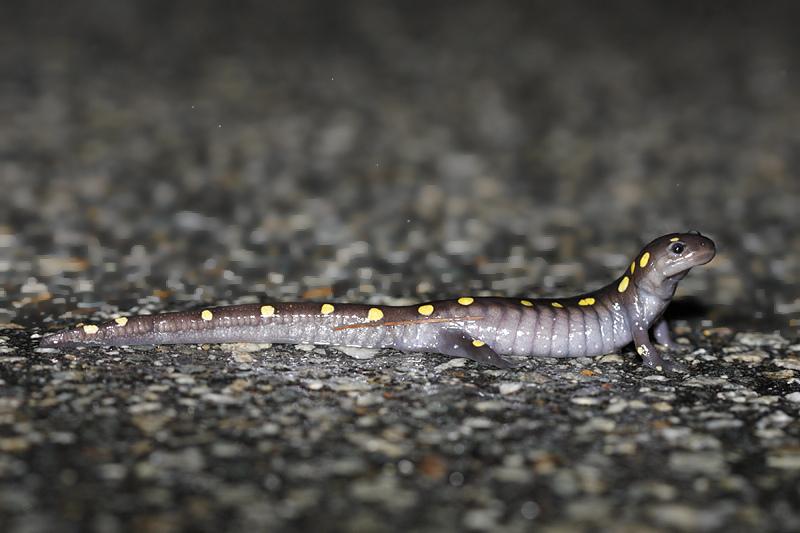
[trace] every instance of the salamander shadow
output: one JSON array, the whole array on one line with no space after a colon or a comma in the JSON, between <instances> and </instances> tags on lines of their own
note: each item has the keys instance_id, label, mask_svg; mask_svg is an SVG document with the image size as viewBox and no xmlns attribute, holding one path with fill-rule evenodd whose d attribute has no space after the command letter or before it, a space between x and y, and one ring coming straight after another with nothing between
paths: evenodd
<instances>
[{"instance_id":1,"label":"salamander shadow","mask_svg":"<svg viewBox=\"0 0 800 533\"><path fill-rule=\"evenodd\" d=\"M697 297L689 296L672 301L666 310L664 316L668 321L677 320L695 320L708 317L712 308Z\"/></svg>"}]
</instances>

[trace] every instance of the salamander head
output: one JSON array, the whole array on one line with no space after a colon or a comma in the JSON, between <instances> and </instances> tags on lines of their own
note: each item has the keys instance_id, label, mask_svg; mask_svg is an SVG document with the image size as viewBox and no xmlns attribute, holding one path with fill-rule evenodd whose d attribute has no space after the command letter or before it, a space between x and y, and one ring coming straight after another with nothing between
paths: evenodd
<instances>
[{"instance_id":1,"label":"salamander head","mask_svg":"<svg viewBox=\"0 0 800 533\"><path fill-rule=\"evenodd\" d=\"M634 263L640 280L654 287L658 287L664 284L672 285L684 277L692 267L705 264L712 260L716 253L715 245L713 241L697 232L677 233L665 235L654 240L644 248Z\"/></svg>"}]
</instances>

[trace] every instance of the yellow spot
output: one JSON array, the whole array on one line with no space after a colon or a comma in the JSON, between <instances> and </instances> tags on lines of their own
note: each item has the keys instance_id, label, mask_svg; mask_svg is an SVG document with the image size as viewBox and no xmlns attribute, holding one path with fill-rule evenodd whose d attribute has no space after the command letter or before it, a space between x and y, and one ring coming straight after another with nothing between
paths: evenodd
<instances>
[{"instance_id":1,"label":"yellow spot","mask_svg":"<svg viewBox=\"0 0 800 533\"><path fill-rule=\"evenodd\" d=\"M209 310L203 310L201 314L201 316L202 320L207 321L211 321L213 317L213 313Z\"/></svg>"},{"instance_id":2,"label":"yellow spot","mask_svg":"<svg viewBox=\"0 0 800 533\"><path fill-rule=\"evenodd\" d=\"M115 323L120 326L124 326L127 324L128 320L128 318L126 317L117 317L119 318L115 318Z\"/></svg>"},{"instance_id":3,"label":"yellow spot","mask_svg":"<svg viewBox=\"0 0 800 533\"><path fill-rule=\"evenodd\" d=\"M630 273L633 274L635 269L635 261L633 261L630 266Z\"/></svg>"},{"instance_id":4,"label":"yellow spot","mask_svg":"<svg viewBox=\"0 0 800 533\"><path fill-rule=\"evenodd\" d=\"M328 303L326 303L321 306L321 311L320 309L321 314L326 315L333 313L335 309L333 305Z\"/></svg>"},{"instance_id":5,"label":"yellow spot","mask_svg":"<svg viewBox=\"0 0 800 533\"><path fill-rule=\"evenodd\" d=\"M434 309L433 305L427 304L426 305L422 305L418 307L418 312L422 315L426 316L430 316L433 313Z\"/></svg>"},{"instance_id":6,"label":"yellow spot","mask_svg":"<svg viewBox=\"0 0 800 533\"><path fill-rule=\"evenodd\" d=\"M561 303L557 302L551 302L552 307L557 308L563 308L563 306Z\"/></svg>"},{"instance_id":7,"label":"yellow spot","mask_svg":"<svg viewBox=\"0 0 800 533\"><path fill-rule=\"evenodd\" d=\"M680 238L678 237L674 237L670 239L670 242L676 242L680 240Z\"/></svg>"},{"instance_id":8,"label":"yellow spot","mask_svg":"<svg viewBox=\"0 0 800 533\"><path fill-rule=\"evenodd\" d=\"M644 355L646 352L646 350L644 346L641 345L637 347L637 353L640 355Z\"/></svg>"},{"instance_id":9,"label":"yellow spot","mask_svg":"<svg viewBox=\"0 0 800 533\"><path fill-rule=\"evenodd\" d=\"M269 317L274 315L275 313L275 309L273 306L269 305L263 305L260 309L260 313L262 317Z\"/></svg>"},{"instance_id":10,"label":"yellow spot","mask_svg":"<svg viewBox=\"0 0 800 533\"><path fill-rule=\"evenodd\" d=\"M580 300L578 302L580 306L590 306L595 304L596 300L592 297L587 297L589 298L584 298Z\"/></svg>"},{"instance_id":11,"label":"yellow spot","mask_svg":"<svg viewBox=\"0 0 800 533\"><path fill-rule=\"evenodd\" d=\"M462 305L466 306L471 305L474 301L475 300L471 297L462 297L457 300L460 305Z\"/></svg>"},{"instance_id":12,"label":"yellow spot","mask_svg":"<svg viewBox=\"0 0 800 533\"><path fill-rule=\"evenodd\" d=\"M628 276L625 276L620 282L617 288L618 292L622 293L625 292L628 287L630 281Z\"/></svg>"},{"instance_id":13,"label":"yellow spot","mask_svg":"<svg viewBox=\"0 0 800 533\"><path fill-rule=\"evenodd\" d=\"M84 333L92 335L97 333L99 329L98 326L94 325L84 325L82 329L83 329Z\"/></svg>"},{"instance_id":14,"label":"yellow spot","mask_svg":"<svg viewBox=\"0 0 800 533\"><path fill-rule=\"evenodd\" d=\"M382 310L378 308L370 308L367 317L369 321L376 321L381 320L384 316L384 314Z\"/></svg>"},{"instance_id":15,"label":"yellow spot","mask_svg":"<svg viewBox=\"0 0 800 533\"><path fill-rule=\"evenodd\" d=\"M532 307L534 305L531 301L527 300L520 300L520 303L524 306L528 307Z\"/></svg>"},{"instance_id":16,"label":"yellow spot","mask_svg":"<svg viewBox=\"0 0 800 533\"><path fill-rule=\"evenodd\" d=\"M485 345L485 342L480 340L473 340L472 342L473 346L477 347L481 347Z\"/></svg>"},{"instance_id":17,"label":"yellow spot","mask_svg":"<svg viewBox=\"0 0 800 533\"><path fill-rule=\"evenodd\" d=\"M650 254L649 252L645 252L641 257L639 263L640 267L642 268L646 267L648 263L650 258Z\"/></svg>"}]
</instances>

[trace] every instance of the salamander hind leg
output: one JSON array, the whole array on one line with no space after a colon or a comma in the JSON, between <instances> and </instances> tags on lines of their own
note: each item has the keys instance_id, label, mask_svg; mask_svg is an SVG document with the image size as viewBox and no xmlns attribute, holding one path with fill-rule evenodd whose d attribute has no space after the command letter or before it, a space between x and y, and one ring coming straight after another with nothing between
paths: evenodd
<instances>
[{"instance_id":1,"label":"salamander hind leg","mask_svg":"<svg viewBox=\"0 0 800 533\"><path fill-rule=\"evenodd\" d=\"M487 344L479 339L475 339L468 334L460 330L454 329L450 329L441 333L437 347L437 352L455 357L460 357L470 359L477 362L505 369L512 368L517 366L514 362L498 354Z\"/></svg>"}]
</instances>

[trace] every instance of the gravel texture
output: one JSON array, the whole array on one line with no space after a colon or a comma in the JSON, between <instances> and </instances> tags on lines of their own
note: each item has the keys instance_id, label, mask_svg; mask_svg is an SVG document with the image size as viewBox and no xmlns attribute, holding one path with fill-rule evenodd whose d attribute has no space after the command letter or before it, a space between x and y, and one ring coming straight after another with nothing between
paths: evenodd
<instances>
[{"instance_id":1,"label":"gravel texture","mask_svg":"<svg viewBox=\"0 0 800 533\"><path fill-rule=\"evenodd\" d=\"M68 531L532 531L797 531L800 527L800 113L798 7L778 3L650 2L559 3L505 2L335 2L238 3L234 7L203 0L171 2L8 3L0 20L0 509L0 532ZM716 240L719 256L684 280L670 314L691 373L675 379L643 370L631 350L592 359L536 359L511 372L435 355L245 344L54 351L37 347L41 333L84 320L277 298L396 303L462 295L565 295L604 285L626 266L642 243L665 232L698 229Z\"/></svg>"}]
</instances>

